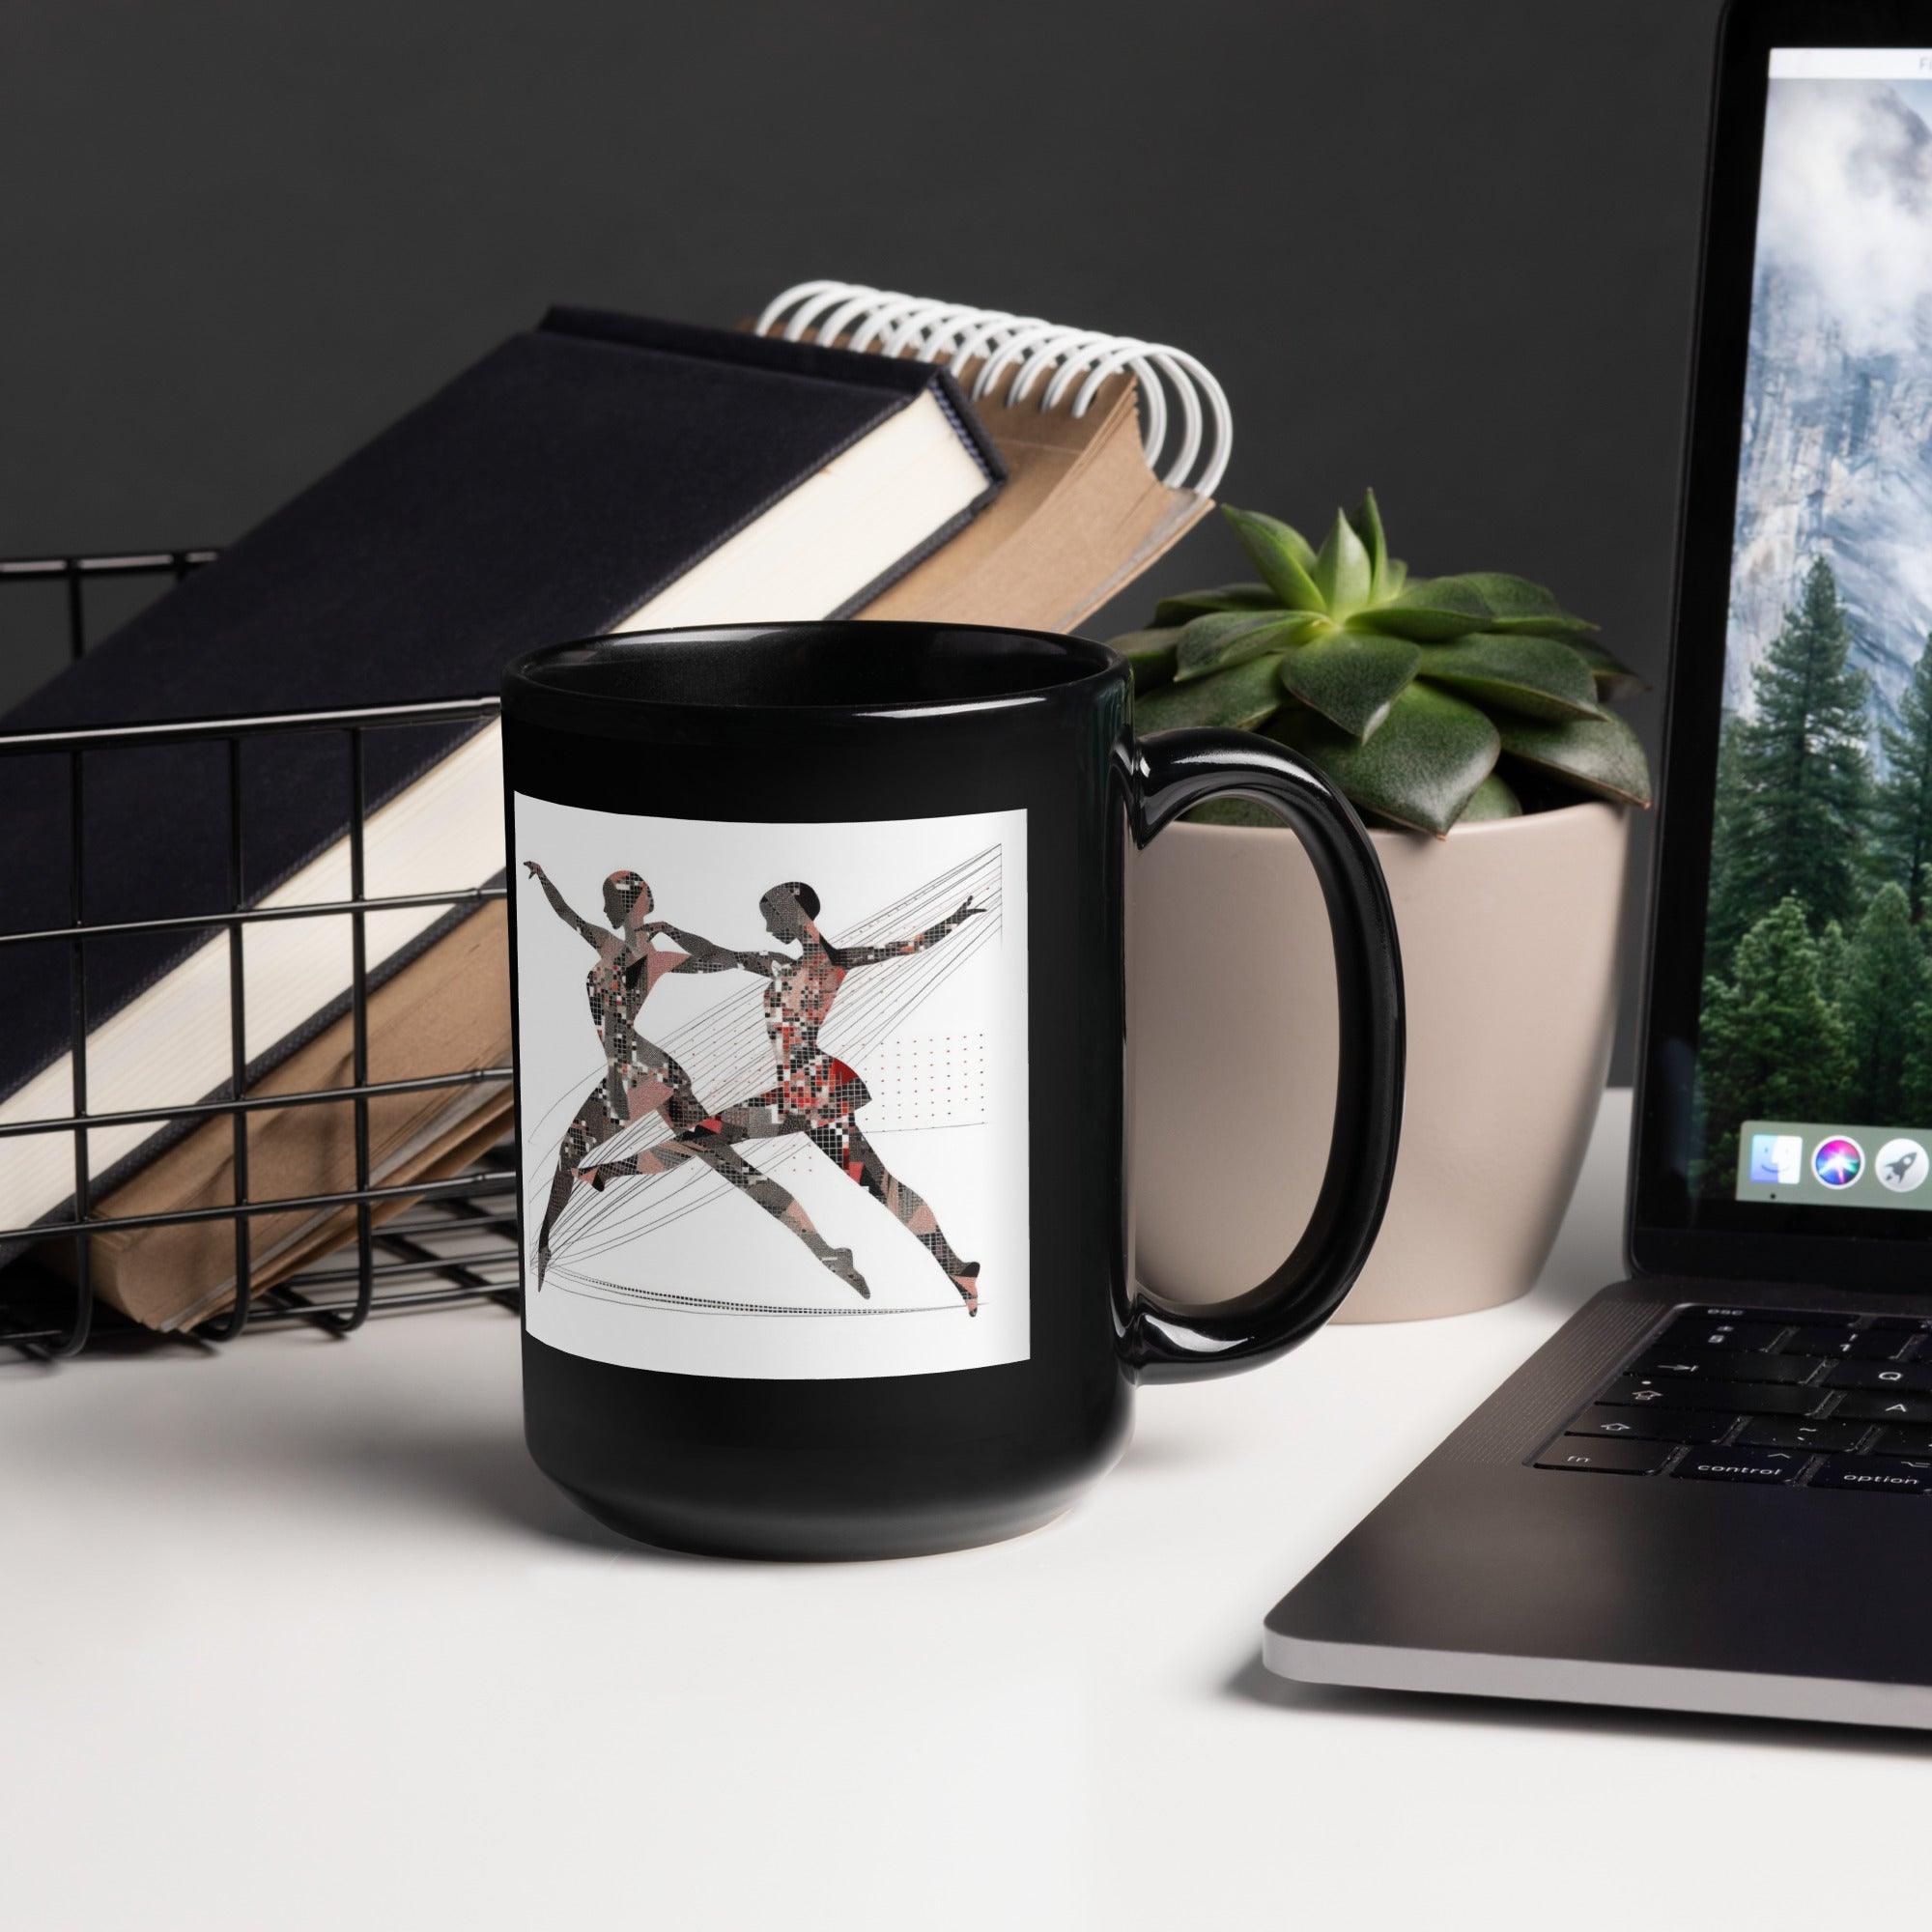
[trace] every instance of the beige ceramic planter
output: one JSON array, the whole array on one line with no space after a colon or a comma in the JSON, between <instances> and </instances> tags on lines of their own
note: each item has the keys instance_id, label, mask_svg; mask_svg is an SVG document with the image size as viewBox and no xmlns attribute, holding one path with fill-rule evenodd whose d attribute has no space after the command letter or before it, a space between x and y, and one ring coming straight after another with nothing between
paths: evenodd
<instances>
[{"instance_id":1,"label":"beige ceramic planter","mask_svg":"<svg viewBox=\"0 0 1932 1932\"><path fill-rule=\"evenodd\" d=\"M1445 840L1385 831L1374 835L1395 905L1408 1000L1407 1072L1401 1150L1387 1218L1369 1265L1336 1320L1387 1321L1463 1312L1506 1301L1530 1288L1548 1253L1577 1178L1605 1075L1616 1009L1618 934L1630 815L1603 802L1458 829ZM1137 1276L1156 1293L1196 1305L1249 1290L1282 1262L1306 1221L1325 1157L1336 1068L1334 970L1319 886L1297 842L1289 832L1176 824L1130 863L1129 889L1130 1144Z\"/></svg>"}]
</instances>

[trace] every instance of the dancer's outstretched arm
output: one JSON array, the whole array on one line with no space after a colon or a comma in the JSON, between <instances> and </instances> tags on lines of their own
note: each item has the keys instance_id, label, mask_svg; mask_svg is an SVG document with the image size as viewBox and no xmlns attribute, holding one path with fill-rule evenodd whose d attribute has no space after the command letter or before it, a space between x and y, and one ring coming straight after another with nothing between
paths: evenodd
<instances>
[{"instance_id":1,"label":"dancer's outstretched arm","mask_svg":"<svg viewBox=\"0 0 1932 1932\"><path fill-rule=\"evenodd\" d=\"M736 951L723 947L701 936L690 933L667 922L653 922L640 929L646 934L663 933L688 956L669 971L705 974L736 969L769 977L773 969L773 956L768 953ZM627 977L634 977L642 970L643 960L627 969Z\"/></svg>"},{"instance_id":2,"label":"dancer's outstretched arm","mask_svg":"<svg viewBox=\"0 0 1932 1932\"><path fill-rule=\"evenodd\" d=\"M916 953L936 943L971 917L982 915L986 909L974 906L970 899L944 920L906 940L882 945L829 949L838 964L848 970Z\"/></svg>"},{"instance_id":3,"label":"dancer's outstretched arm","mask_svg":"<svg viewBox=\"0 0 1932 1932\"><path fill-rule=\"evenodd\" d=\"M528 874L539 882L551 906L562 922L579 933L592 948L599 948L611 935L602 927L594 926L578 916L562 897L538 862L528 859L525 862Z\"/></svg>"}]
</instances>

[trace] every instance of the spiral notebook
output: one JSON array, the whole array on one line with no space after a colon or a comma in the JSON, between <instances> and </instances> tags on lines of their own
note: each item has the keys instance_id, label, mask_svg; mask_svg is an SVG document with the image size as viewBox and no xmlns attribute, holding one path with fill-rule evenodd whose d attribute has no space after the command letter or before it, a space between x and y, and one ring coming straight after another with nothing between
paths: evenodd
<instances>
[{"instance_id":1,"label":"spiral notebook","mask_svg":"<svg viewBox=\"0 0 1932 1932\"><path fill-rule=\"evenodd\" d=\"M1009 476L1004 491L971 525L863 608L864 617L972 622L1068 631L1129 583L1207 512L1232 451L1233 420L1222 387L1199 359L1173 346L1052 324L1036 318L836 281L810 281L786 289L751 326L759 334L944 366L958 384L1002 455Z\"/></svg>"}]
</instances>

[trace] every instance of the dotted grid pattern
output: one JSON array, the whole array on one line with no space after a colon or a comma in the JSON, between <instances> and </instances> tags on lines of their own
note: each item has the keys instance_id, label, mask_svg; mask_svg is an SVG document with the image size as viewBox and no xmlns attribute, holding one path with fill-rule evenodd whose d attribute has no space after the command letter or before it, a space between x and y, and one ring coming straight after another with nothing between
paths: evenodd
<instances>
[{"instance_id":1,"label":"dotted grid pattern","mask_svg":"<svg viewBox=\"0 0 1932 1932\"><path fill-rule=\"evenodd\" d=\"M876 1085L875 1096L866 1110L866 1124L871 1132L937 1126L953 1127L984 1124L986 1101L986 1034L979 1032L896 1038L868 1060L866 1076Z\"/></svg>"}]
</instances>

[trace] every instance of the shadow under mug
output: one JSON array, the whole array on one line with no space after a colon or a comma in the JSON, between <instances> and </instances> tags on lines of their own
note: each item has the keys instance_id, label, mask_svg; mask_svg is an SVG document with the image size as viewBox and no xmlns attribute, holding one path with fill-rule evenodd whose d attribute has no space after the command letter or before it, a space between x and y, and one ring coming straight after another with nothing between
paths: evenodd
<instances>
[{"instance_id":1,"label":"shadow under mug","mask_svg":"<svg viewBox=\"0 0 1932 1932\"><path fill-rule=\"evenodd\" d=\"M509 668L503 696L522 1176L526 1436L536 1463L602 1522L650 1543L721 1554L802 1558L915 1554L1010 1537L1056 1516L1125 1448L1135 1383L1208 1377L1270 1359L1320 1326L1355 1280L1379 1226L1397 1152L1404 1055L1402 980L1390 905L1372 845L1350 807L1316 770L1268 738L1213 729L1134 735L1130 673L1117 653L1078 639L974 627L833 621L621 636L536 651ZM1123 857L1191 807L1232 793L1282 815L1312 855L1332 928L1342 1027L1328 1167L1308 1228L1278 1269L1245 1295L1208 1310L1169 1306L1131 1288L1124 1151ZM1165 944L1208 950L1215 933L1173 932Z\"/></svg>"}]
</instances>

